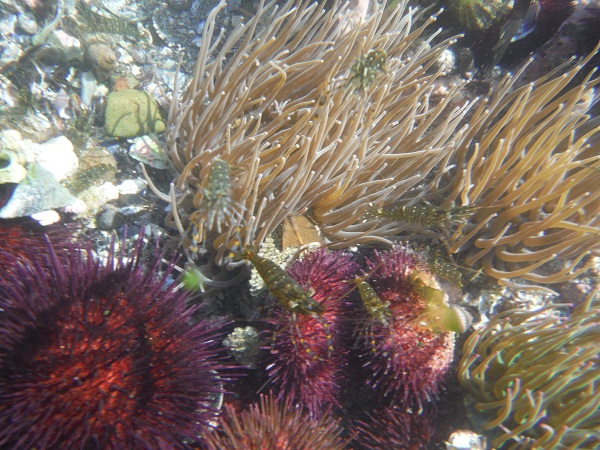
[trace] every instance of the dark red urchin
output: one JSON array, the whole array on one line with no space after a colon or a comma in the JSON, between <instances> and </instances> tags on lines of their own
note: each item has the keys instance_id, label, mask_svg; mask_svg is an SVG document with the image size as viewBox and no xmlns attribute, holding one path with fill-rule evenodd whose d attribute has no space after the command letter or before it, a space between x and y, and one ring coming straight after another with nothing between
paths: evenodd
<instances>
[{"instance_id":1,"label":"dark red urchin","mask_svg":"<svg viewBox=\"0 0 600 450\"><path fill-rule=\"evenodd\" d=\"M388 324L373 324L373 339L365 340L360 356L363 362L367 384L373 388L389 406L401 402L408 408L419 409L439 391L441 382L452 360L454 345L453 333L432 331L424 317L427 305L425 299L417 292L410 277L419 273L426 275L426 270L413 253L397 245L393 250L382 252L375 249L366 262L369 275L368 280L383 303L389 302L391 317Z\"/></svg>"},{"instance_id":2,"label":"dark red urchin","mask_svg":"<svg viewBox=\"0 0 600 450\"><path fill-rule=\"evenodd\" d=\"M417 450L430 448L430 443L433 437L434 424L430 422L435 415L434 406L428 404L423 411L416 411L398 405L370 413L365 420L360 421L353 426L354 433L353 448L368 450L381 450L394 449Z\"/></svg>"},{"instance_id":3,"label":"dark red urchin","mask_svg":"<svg viewBox=\"0 0 600 450\"><path fill-rule=\"evenodd\" d=\"M296 407L288 400L278 399L271 395L265 396L261 395L260 402L250 405L247 410L238 413L234 408L228 405L225 408L225 415L220 418L220 430L206 435L208 450L317 450L321 449L334 450L347 448L345 440L340 436L343 430L339 425L339 420L332 417L327 411L318 418L314 417L302 408Z\"/></svg>"},{"instance_id":4,"label":"dark red urchin","mask_svg":"<svg viewBox=\"0 0 600 450\"><path fill-rule=\"evenodd\" d=\"M218 372L222 366L215 343L218 333L216 325L203 322L191 325L191 311L184 307L185 293L166 285L169 271L158 277L158 263L146 270L142 265L139 246L129 263L110 263L105 266L94 260L90 251L72 250L69 258L59 263L51 251L45 260L14 260L16 277L0 284L0 399L0 447L8 449L35 448L39 450L60 448L111 449L143 448L162 449L188 448L185 442L193 442L204 432L210 419L214 417L214 402L221 396L223 380Z\"/></svg>"},{"instance_id":5,"label":"dark red urchin","mask_svg":"<svg viewBox=\"0 0 600 450\"><path fill-rule=\"evenodd\" d=\"M17 259L24 259L39 258L39 255L48 253L48 242L52 244L55 253L62 258L65 254L65 250L71 239L71 231L66 227L56 226L43 229L37 222L29 218L19 218L17 219L0 219L0 267L2 267L2 271L0 271L0 280L12 277L13 262Z\"/></svg>"},{"instance_id":6,"label":"dark red urchin","mask_svg":"<svg viewBox=\"0 0 600 450\"><path fill-rule=\"evenodd\" d=\"M304 289L314 291L313 298L326 309L321 315L297 314L294 320L290 311L280 306L275 307L274 319L280 329L276 332L272 346L270 363L267 367L269 386L276 390L281 397L285 396L293 402L306 406L312 413L318 415L323 407L329 405L339 405L340 385L346 363L348 349L342 342L344 314L347 308L344 299L351 289L352 280L358 269L358 265L350 254L342 251L330 252L323 248L308 254L292 265L288 272Z\"/></svg>"}]
</instances>

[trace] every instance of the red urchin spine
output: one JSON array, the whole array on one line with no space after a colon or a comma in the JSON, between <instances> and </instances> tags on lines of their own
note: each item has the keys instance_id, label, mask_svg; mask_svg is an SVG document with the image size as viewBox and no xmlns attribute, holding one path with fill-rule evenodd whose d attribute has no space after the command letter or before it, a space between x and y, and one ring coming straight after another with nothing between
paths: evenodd
<instances>
[{"instance_id":1,"label":"red urchin spine","mask_svg":"<svg viewBox=\"0 0 600 450\"><path fill-rule=\"evenodd\" d=\"M251 404L245 411L239 412L229 405L225 405L225 414L220 417L220 431L214 431L206 435L207 449L212 450L235 449L252 450L256 449L331 450L341 450L346 448L346 442L341 436L343 430L339 424L339 419L334 419L327 411L317 418L310 414L303 408L295 407L291 401L277 398L271 393L266 396L261 395L259 403Z\"/></svg>"},{"instance_id":2,"label":"red urchin spine","mask_svg":"<svg viewBox=\"0 0 600 450\"><path fill-rule=\"evenodd\" d=\"M339 393L348 351L342 340L344 315L346 307L344 298L352 288L350 283L359 267L351 255L341 251L329 252L325 249L320 249L307 255L292 265L288 273L305 289L315 293L311 297L322 306L324 311L319 316L295 314L282 307L276 307L274 320L281 327L275 334L271 350L271 360L267 368L269 379L269 385L279 391L279 395L305 406L314 414L319 415L323 408L329 405L339 406Z\"/></svg>"},{"instance_id":3,"label":"red urchin spine","mask_svg":"<svg viewBox=\"0 0 600 450\"><path fill-rule=\"evenodd\" d=\"M110 449L137 448L187 448L186 442L197 441L215 415L214 400L223 393L223 379L219 373L222 365L216 343L220 326L204 322L191 325L191 311L184 306L186 294L165 285L170 269L160 276L157 263L148 268L142 266L140 244L129 263L116 262L111 254L108 265L103 265L93 259L91 252L71 249L71 255L64 263L57 260L50 249L47 258L32 260L14 260L16 277L0 286L0 398L0 447L5 448L87 448Z\"/></svg>"},{"instance_id":4,"label":"red urchin spine","mask_svg":"<svg viewBox=\"0 0 600 450\"><path fill-rule=\"evenodd\" d=\"M358 421L352 426L355 431L353 444L353 448L364 450L381 449L399 449L416 450L429 448L429 444L433 438L435 425L432 421L436 415L435 406L427 405L423 411L416 411L401 405L386 407L380 410L373 411L363 420Z\"/></svg>"}]
</instances>

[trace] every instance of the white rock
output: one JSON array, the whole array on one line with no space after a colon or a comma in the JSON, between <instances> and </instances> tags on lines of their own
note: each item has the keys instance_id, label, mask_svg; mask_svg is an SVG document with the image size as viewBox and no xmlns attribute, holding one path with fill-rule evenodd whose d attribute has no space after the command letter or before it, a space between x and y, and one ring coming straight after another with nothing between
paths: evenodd
<instances>
[{"instance_id":1,"label":"white rock","mask_svg":"<svg viewBox=\"0 0 600 450\"><path fill-rule=\"evenodd\" d=\"M83 191L79 196L80 199L84 201L89 209L89 212L93 214L103 205L112 200L117 200L119 197L119 188L110 182L106 182L99 186L93 186Z\"/></svg>"},{"instance_id":2,"label":"white rock","mask_svg":"<svg viewBox=\"0 0 600 450\"><path fill-rule=\"evenodd\" d=\"M98 84L92 72L83 72L81 75L81 100L86 106L90 107L92 103L92 99L95 94L98 87Z\"/></svg>"},{"instance_id":3,"label":"white rock","mask_svg":"<svg viewBox=\"0 0 600 450\"><path fill-rule=\"evenodd\" d=\"M78 158L74 152L73 144L64 136L51 139L42 144L38 145L36 151L36 162L54 175L58 181L63 181L75 172L78 166Z\"/></svg>"},{"instance_id":4,"label":"white rock","mask_svg":"<svg viewBox=\"0 0 600 450\"><path fill-rule=\"evenodd\" d=\"M80 41L76 38L72 36L61 30L54 30L48 37L46 43L50 45L54 46L63 50L66 56L67 60L71 60L79 58L83 55L83 50Z\"/></svg>"},{"instance_id":5,"label":"white rock","mask_svg":"<svg viewBox=\"0 0 600 450\"><path fill-rule=\"evenodd\" d=\"M134 195L139 193L143 191L147 186L147 182L140 178L132 179L123 181L118 187L120 195Z\"/></svg>"},{"instance_id":6,"label":"white rock","mask_svg":"<svg viewBox=\"0 0 600 450\"><path fill-rule=\"evenodd\" d=\"M30 217L38 222L41 226L45 226L53 224L59 222L61 219L60 215L54 210L48 210L32 214Z\"/></svg>"}]
</instances>

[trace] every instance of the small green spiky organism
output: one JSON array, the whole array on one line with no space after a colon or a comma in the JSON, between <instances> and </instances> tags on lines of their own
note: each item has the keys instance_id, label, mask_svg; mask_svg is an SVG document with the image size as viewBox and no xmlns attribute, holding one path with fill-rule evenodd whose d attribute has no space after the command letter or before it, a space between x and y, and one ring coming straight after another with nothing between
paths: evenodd
<instances>
[{"instance_id":1,"label":"small green spiky organism","mask_svg":"<svg viewBox=\"0 0 600 450\"><path fill-rule=\"evenodd\" d=\"M569 317L555 315L557 304L534 311L511 310L498 314L482 329L476 332L466 341L459 367L459 380L475 399L474 407L486 422L482 428L491 434L493 448L512 449L529 449L598 448L600 444L600 361L598 344L600 340L600 300L592 295L577 307Z\"/></svg>"}]
</instances>

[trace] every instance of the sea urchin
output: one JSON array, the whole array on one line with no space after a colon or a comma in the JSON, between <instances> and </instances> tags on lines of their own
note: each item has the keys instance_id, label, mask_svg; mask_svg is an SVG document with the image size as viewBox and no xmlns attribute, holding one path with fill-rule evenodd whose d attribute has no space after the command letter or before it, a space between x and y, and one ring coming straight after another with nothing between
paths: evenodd
<instances>
[{"instance_id":1,"label":"sea urchin","mask_svg":"<svg viewBox=\"0 0 600 450\"><path fill-rule=\"evenodd\" d=\"M295 407L288 401L278 400L271 394L265 397L261 395L260 402L249 406L248 410L236 414L234 407L226 406L227 415L220 418L222 430L221 434L214 432L207 435L208 449L213 450L229 449L234 450L313 450L317 449L340 450L347 447L341 435L342 429L339 424L339 419L332 418L330 414L326 413L317 419L301 407Z\"/></svg>"},{"instance_id":2,"label":"sea urchin","mask_svg":"<svg viewBox=\"0 0 600 450\"><path fill-rule=\"evenodd\" d=\"M323 248L306 255L290 267L289 274L304 290L312 292L312 299L317 302L324 311L319 314L294 314L280 305L275 309L275 320L282 328L275 334L271 355L271 362L267 368L270 386L294 401L305 406L314 414L318 415L323 406L340 404L338 397L341 387L348 349L341 343L343 332L343 321L346 307L345 298L351 288L351 281L359 267L349 253L341 251L330 252Z\"/></svg>"},{"instance_id":3,"label":"sea urchin","mask_svg":"<svg viewBox=\"0 0 600 450\"><path fill-rule=\"evenodd\" d=\"M428 294L430 290L443 296L443 292L432 288L424 283L423 278L433 282L433 277L427 272L416 256L408 250L396 245L392 250L383 252L376 250L367 258L366 263L369 274L367 278L383 305L388 305L390 318L384 323L372 324L372 338L366 341L367 345L362 349L361 356L369 385L389 401L383 403L394 404L401 401L408 406L419 409L439 391L441 382L452 360L454 345L454 334L438 327L440 316L449 308L437 299L432 300Z\"/></svg>"},{"instance_id":4,"label":"sea urchin","mask_svg":"<svg viewBox=\"0 0 600 450\"><path fill-rule=\"evenodd\" d=\"M184 294L166 285L168 272L159 277L156 264L148 269L142 267L139 246L130 262L118 262L111 256L106 266L93 259L90 251L73 250L65 263L60 265L50 249L46 260L14 259L16 277L0 285L0 447L45 449L68 448L116 449L133 448L175 449L197 440L214 414L215 400L220 398L223 383L218 371L221 366L214 339L218 334L216 325L203 322L190 325L191 311L184 307Z\"/></svg>"}]
</instances>

